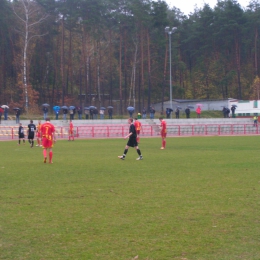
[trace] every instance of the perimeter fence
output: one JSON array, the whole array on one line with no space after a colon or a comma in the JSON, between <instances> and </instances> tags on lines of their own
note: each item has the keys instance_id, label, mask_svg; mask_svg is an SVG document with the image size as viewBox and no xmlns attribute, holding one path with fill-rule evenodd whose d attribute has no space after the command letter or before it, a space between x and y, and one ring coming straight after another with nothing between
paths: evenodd
<instances>
[{"instance_id":1,"label":"perimeter fence","mask_svg":"<svg viewBox=\"0 0 260 260\"><path fill-rule=\"evenodd\" d=\"M194 136L214 136L237 135L258 135L260 131L258 126L254 126L251 124L207 124L203 125L199 124L185 125L167 124L167 137ZM90 125L74 126L74 136L81 139L88 138L115 138L124 137L128 132L129 126L125 124L115 124L111 125ZM18 138L18 126L0 126L0 140L13 140ZM142 125L142 127L140 135L144 137L155 137L160 136L160 129L158 125L150 125ZM69 127L55 126L56 134L56 138L63 139L68 138Z\"/></svg>"}]
</instances>

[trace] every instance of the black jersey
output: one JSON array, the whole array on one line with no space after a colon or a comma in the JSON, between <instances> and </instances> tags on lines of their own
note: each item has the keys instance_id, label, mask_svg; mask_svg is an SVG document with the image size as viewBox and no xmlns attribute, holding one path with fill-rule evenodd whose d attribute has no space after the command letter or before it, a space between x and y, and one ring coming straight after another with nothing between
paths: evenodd
<instances>
[{"instance_id":1,"label":"black jersey","mask_svg":"<svg viewBox=\"0 0 260 260\"><path fill-rule=\"evenodd\" d=\"M24 134L24 128L21 126L19 126L18 134L20 134L18 135Z\"/></svg>"},{"instance_id":2,"label":"black jersey","mask_svg":"<svg viewBox=\"0 0 260 260\"><path fill-rule=\"evenodd\" d=\"M135 147L139 145L138 144L136 138L137 137L136 130L134 124L131 124L129 128L129 133L131 133L133 134L129 136L129 139L127 143L127 146L131 147Z\"/></svg>"},{"instance_id":3,"label":"black jersey","mask_svg":"<svg viewBox=\"0 0 260 260\"><path fill-rule=\"evenodd\" d=\"M28 126L28 131L29 129L28 134L29 135L33 135L36 130L36 126L32 123L31 122Z\"/></svg>"},{"instance_id":4,"label":"black jersey","mask_svg":"<svg viewBox=\"0 0 260 260\"><path fill-rule=\"evenodd\" d=\"M18 133L18 137L20 138L24 138L24 128L21 126L19 126Z\"/></svg>"},{"instance_id":5,"label":"black jersey","mask_svg":"<svg viewBox=\"0 0 260 260\"><path fill-rule=\"evenodd\" d=\"M137 134L136 135L136 130L134 124L131 124L129 128L129 133L131 133L133 134L129 137L132 138L136 138Z\"/></svg>"}]
</instances>

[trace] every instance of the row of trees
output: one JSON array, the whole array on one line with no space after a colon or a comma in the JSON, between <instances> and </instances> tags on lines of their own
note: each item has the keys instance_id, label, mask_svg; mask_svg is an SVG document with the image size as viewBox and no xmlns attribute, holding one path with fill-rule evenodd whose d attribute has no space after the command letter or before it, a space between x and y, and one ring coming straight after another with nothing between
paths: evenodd
<instances>
[{"instance_id":1,"label":"row of trees","mask_svg":"<svg viewBox=\"0 0 260 260\"><path fill-rule=\"evenodd\" d=\"M4 103L33 109L46 102L54 105L73 104L104 106L119 104L121 115L125 106L132 105L141 110L143 106L149 106L153 103L169 100L169 53L168 34L164 33L167 26L179 28L172 36L172 85L173 99L217 99L231 97L241 99L259 99L260 49L259 37L260 23L260 3L253 0L245 11L235 0L219 1L212 10L206 3L202 9L196 9L187 17L177 8L170 9L164 1L135 0L3 0L0 3L0 103Z\"/></svg>"}]
</instances>

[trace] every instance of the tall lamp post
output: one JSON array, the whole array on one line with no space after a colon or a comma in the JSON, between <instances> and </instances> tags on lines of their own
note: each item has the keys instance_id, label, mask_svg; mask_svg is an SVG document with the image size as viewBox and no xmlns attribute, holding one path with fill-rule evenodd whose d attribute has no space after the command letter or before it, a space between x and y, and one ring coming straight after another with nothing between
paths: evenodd
<instances>
[{"instance_id":1,"label":"tall lamp post","mask_svg":"<svg viewBox=\"0 0 260 260\"><path fill-rule=\"evenodd\" d=\"M171 62L172 64L171 59L171 34L175 32L177 29L177 27L173 27L171 30L169 26L165 27L165 33L168 33L169 37L169 59L170 67L169 65L170 73L170 108L173 109L172 106L172 75ZM172 111L171 113L171 119L172 117Z\"/></svg>"}]
</instances>

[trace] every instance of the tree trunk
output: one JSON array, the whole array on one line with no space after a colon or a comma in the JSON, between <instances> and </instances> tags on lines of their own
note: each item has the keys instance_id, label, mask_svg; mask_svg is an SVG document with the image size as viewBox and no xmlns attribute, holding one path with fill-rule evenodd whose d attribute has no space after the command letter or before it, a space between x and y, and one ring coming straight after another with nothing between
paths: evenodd
<instances>
[{"instance_id":1,"label":"tree trunk","mask_svg":"<svg viewBox=\"0 0 260 260\"><path fill-rule=\"evenodd\" d=\"M254 63L255 67L254 65L255 69L254 67L255 71L255 76L258 76L258 66L257 47L258 33L258 29L259 28L255 27L255 32L254 47L254 53L255 65Z\"/></svg>"}]
</instances>

